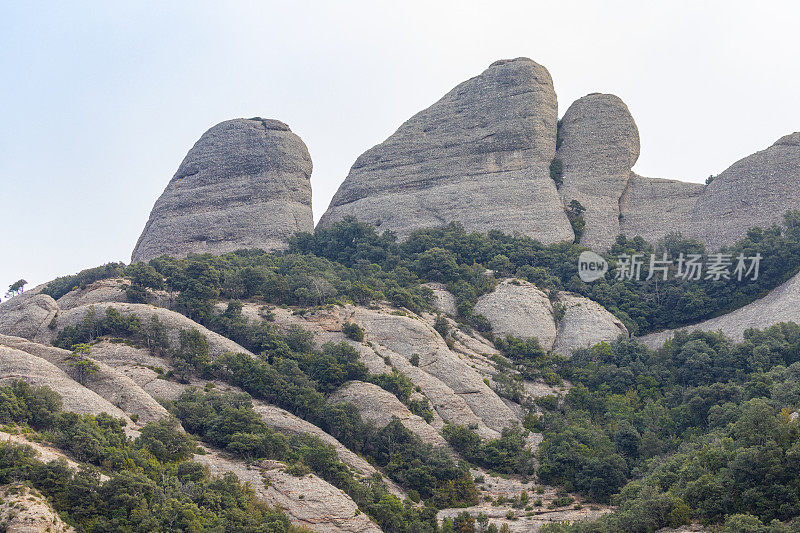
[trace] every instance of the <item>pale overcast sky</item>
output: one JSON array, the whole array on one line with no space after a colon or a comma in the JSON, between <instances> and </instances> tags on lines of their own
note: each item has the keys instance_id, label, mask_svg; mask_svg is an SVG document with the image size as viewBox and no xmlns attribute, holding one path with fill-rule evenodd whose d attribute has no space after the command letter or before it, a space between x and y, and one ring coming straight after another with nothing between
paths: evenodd
<instances>
[{"instance_id":1,"label":"pale overcast sky","mask_svg":"<svg viewBox=\"0 0 800 533\"><path fill-rule=\"evenodd\" d=\"M3 111L0 126L0 251L0 297L10 283L24 276L32 285L110 261L127 261L153 204L191 146L207 128L229 118L258 116L281 119L305 140L313 160L314 219L318 219L357 156L392 133L406 119L497 59L527 56L547 67L554 78L561 116L572 101L590 92L613 92L626 102L639 126L642 153L634 170L646 176L699 181L800 128L799 4L793 1L777 2L507 1L360 1L356 2L262 1L41 2L0 0L0 93Z\"/></svg>"}]
</instances>

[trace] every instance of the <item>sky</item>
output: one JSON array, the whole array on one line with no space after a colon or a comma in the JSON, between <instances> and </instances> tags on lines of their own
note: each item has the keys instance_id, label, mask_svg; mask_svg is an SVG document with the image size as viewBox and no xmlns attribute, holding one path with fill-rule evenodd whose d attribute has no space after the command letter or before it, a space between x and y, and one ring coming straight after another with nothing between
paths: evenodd
<instances>
[{"instance_id":1,"label":"sky","mask_svg":"<svg viewBox=\"0 0 800 533\"><path fill-rule=\"evenodd\" d=\"M639 128L642 154L633 170L646 176L699 182L800 127L800 62L797 58L800 6L797 2L675 1L402 1L145 1L49 2L0 0L0 251L0 295L18 278L34 285L111 261L127 261L152 207L192 144L211 126L229 118L259 116L285 121L307 144L314 164L312 179L314 216L317 221L358 155L387 137L405 120L498 59L526 56L547 67L553 77L561 116L573 100L592 92L616 93L627 104Z\"/></svg>"}]
</instances>

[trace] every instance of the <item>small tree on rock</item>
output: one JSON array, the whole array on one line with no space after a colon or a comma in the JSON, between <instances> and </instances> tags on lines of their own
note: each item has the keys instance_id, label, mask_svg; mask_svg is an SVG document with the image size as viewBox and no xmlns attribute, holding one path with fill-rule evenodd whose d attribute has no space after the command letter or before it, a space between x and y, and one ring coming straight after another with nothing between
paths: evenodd
<instances>
[{"instance_id":1,"label":"small tree on rock","mask_svg":"<svg viewBox=\"0 0 800 533\"><path fill-rule=\"evenodd\" d=\"M28 283L25 279L20 279L10 285L5 297L9 298L19 294L22 294L24 290L24 286Z\"/></svg>"},{"instance_id":2,"label":"small tree on rock","mask_svg":"<svg viewBox=\"0 0 800 533\"><path fill-rule=\"evenodd\" d=\"M69 365L73 368L76 375L75 378L81 385L84 385L90 376L96 373L99 369L98 365L93 361L87 357L91 354L91 346L87 344L78 344L73 346L73 351L69 358Z\"/></svg>"}]
</instances>

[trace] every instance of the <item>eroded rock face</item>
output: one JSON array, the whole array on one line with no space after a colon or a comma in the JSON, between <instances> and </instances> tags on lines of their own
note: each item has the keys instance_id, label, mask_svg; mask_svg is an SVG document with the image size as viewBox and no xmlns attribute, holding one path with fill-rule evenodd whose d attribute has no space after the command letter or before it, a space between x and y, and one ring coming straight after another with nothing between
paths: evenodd
<instances>
[{"instance_id":1,"label":"eroded rock face","mask_svg":"<svg viewBox=\"0 0 800 533\"><path fill-rule=\"evenodd\" d=\"M714 249L733 243L746 236L747 229L754 226L767 227L773 224L782 222L786 211L800 209L800 131L783 137L770 147L747 157L733 164L710 183L698 200L686 233L696 237Z\"/></svg>"},{"instance_id":2,"label":"eroded rock face","mask_svg":"<svg viewBox=\"0 0 800 533\"><path fill-rule=\"evenodd\" d=\"M196 329L205 336L209 344L209 354L214 358L228 352L251 354L250 352L235 342L210 330L179 313L145 304L137 304L113 302L101 303L81 306L61 311L53 328L46 328L38 332L35 340L42 342L50 342L56 338L58 332L66 326L73 326L84 320L87 314L93 312L99 317L103 316L107 308L111 307L123 314L137 316L142 324L147 324L154 316L166 327L168 340L173 348L179 346L179 335L182 330Z\"/></svg>"},{"instance_id":3,"label":"eroded rock face","mask_svg":"<svg viewBox=\"0 0 800 533\"><path fill-rule=\"evenodd\" d=\"M75 531L72 527L66 524L41 493L21 483L0 486L0 522L4 527L4 531L11 533L39 533L43 532L60 533L70 533Z\"/></svg>"},{"instance_id":4,"label":"eroded rock face","mask_svg":"<svg viewBox=\"0 0 800 533\"><path fill-rule=\"evenodd\" d=\"M319 533L380 533L380 529L366 514L359 511L354 501L344 492L313 474L308 474L301 477L293 476L285 472L285 465L276 461L263 461L259 464L247 464L243 461L234 459L225 454L215 451L210 451L205 455L195 456L194 460L207 466L213 475L222 475L227 472L233 472L242 483L249 483L258 498L271 505L281 507L293 524L305 526Z\"/></svg>"},{"instance_id":5,"label":"eroded rock face","mask_svg":"<svg viewBox=\"0 0 800 533\"><path fill-rule=\"evenodd\" d=\"M0 345L0 384L7 385L16 380L23 380L34 386L47 386L62 396L63 410L84 414L97 414L104 412L118 418L123 418L133 425L123 411L93 391L80 385L67 373L48 361L24 351Z\"/></svg>"},{"instance_id":6,"label":"eroded rock face","mask_svg":"<svg viewBox=\"0 0 800 533\"><path fill-rule=\"evenodd\" d=\"M640 147L638 129L626 105L616 95L595 93L579 99L570 106L562 119L559 134L562 142L556 155L563 163L563 183L559 190L565 205L577 199L585 208L584 218L587 224L580 242L593 249L607 249L620 233L620 218L619 201L628 183L632 167L638 158Z\"/></svg>"},{"instance_id":7,"label":"eroded rock face","mask_svg":"<svg viewBox=\"0 0 800 533\"><path fill-rule=\"evenodd\" d=\"M474 311L484 315L492 325L493 332L500 336L511 335L518 338L537 338L542 348L567 356L575 349L589 347L603 341L608 342L628 333L626 328L618 319L599 304L586 298L567 292L559 292L556 297L556 301L563 306L563 316L557 321L555 307L546 294L530 283L518 280L505 280L497 285L495 291L480 297Z\"/></svg>"},{"instance_id":8,"label":"eroded rock face","mask_svg":"<svg viewBox=\"0 0 800 533\"><path fill-rule=\"evenodd\" d=\"M424 284L434 292L434 301L433 305L438 312L448 315L457 315L457 304L455 296L450 292L446 288L443 284L434 282Z\"/></svg>"},{"instance_id":9,"label":"eroded rock face","mask_svg":"<svg viewBox=\"0 0 800 533\"><path fill-rule=\"evenodd\" d=\"M402 238L416 229L442 225L457 220L468 230L485 232L491 228L533 236L546 243L573 239L573 232L561 206L554 183L549 176L549 166L555 153L557 102L549 72L529 58L495 62L483 73L457 86L436 103L409 119L393 135L358 158L319 223L324 227L349 215L376 226L379 231L392 230Z\"/></svg>"},{"instance_id":10,"label":"eroded rock face","mask_svg":"<svg viewBox=\"0 0 800 533\"><path fill-rule=\"evenodd\" d=\"M374 384L357 381L353 381L344 385L330 396L329 401L336 403L340 402L351 403L357 407L363 419L374 424L378 427L384 427L396 418L402 423L404 427L419 437L425 442L435 446L444 447L448 445L442 436L422 418L410 412L407 407L392 394Z\"/></svg>"},{"instance_id":11,"label":"eroded rock face","mask_svg":"<svg viewBox=\"0 0 800 533\"><path fill-rule=\"evenodd\" d=\"M629 237L640 235L653 242L671 232L680 232L683 236L699 239L711 250L732 244L745 237L748 229L757 226L764 228L783 222L785 212L800 208L800 131L783 137L770 147L738 161L714 179L709 185L645 178L634 175L620 202L622 208L621 231Z\"/></svg>"},{"instance_id":12,"label":"eroded rock face","mask_svg":"<svg viewBox=\"0 0 800 533\"><path fill-rule=\"evenodd\" d=\"M628 237L640 236L652 243L657 241L669 233L679 232L688 237L687 224L692 218L698 198L702 195L705 188L705 184L644 177L632 173L625 191L619 201L621 214L620 223L620 232Z\"/></svg>"},{"instance_id":13,"label":"eroded rock face","mask_svg":"<svg viewBox=\"0 0 800 533\"><path fill-rule=\"evenodd\" d=\"M554 346L557 331L551 303L545 293L529 283L517 280L505 280L498 284L494 291L479 298L473 312L485 316L489 321L495 334L502 337L510 335L520 338L529 338L536 337L545 350L550 350Z\"/></svg>"},{"instance_id":14,"label":"eroded rock face","mask_svg":"<svg viewBox=\"0 0 800 533\"><path fill-rule=\"evenodd\" d=\"M431 325L416 317L398 315L356 307L351 318L365 330L365 340L370 342L381 357L388 357L394 367L409 378L430 400L433 406L443 419L462 425L477 424L478 433L487 437L496 436L502 429L518 422L515 415L502 400L483 380L483 376L457 354L451 351L442 337ZM411 363L413 355L418 355L418 367Z\"/></svg>"},{"instance_id":15,"label":"eroded rock face","mask_svg":"<svg viewBox=\"0 0 800 533\"><path fill-rule=\"evenodd\" d=\"M153 208L148 221L132 255L132 262L145 261L163 254L180 257L192 253L207 253L220 254L243 248L284 249L287 238L297 232L313 231L310 178L312 162L305 144L282 122L275 120L251 119L236 119L223 122L209 129L191 149Z\"/></svg>"},{"instance_id":16,"label":"eroded rock face","mask_svg":"<svg viewBox=\"0 0 800 533\"><path fill-rule=\"evenodd\" d=\"M101 361L90 356L96 366L95 372L85 378L83 385L126 413L130 415L135 414L141 423L157 420L169 416L168 411L127 376ZM73 373L70 356L71 352L55 347L42 345L22 338L0 335L0 345L22 351L41 358L54 365L69 375Z\"/></svg>"},{"instance_id":17,"label":"eroded rock face","mask_svg":"<svg viewBox=\"0 0 800 533\"><path fill-rule=\"evenodd\" d=\"M666 330L646 335L640 339L647 347L658 348L667 340L673 337L675 331L692 331L696 330L709 331L719 331L735 342L740 342L744 340L744 331L751 328L762 329L783 322L793 322L800 323L800 274L797 274L762 298L727 314L675 330Z\"/></svg>"},{"instance_id":18,"label":"eroded rock face","mask_svg":"<svg viewBox=\"0 0 800 533\"><path fill-rule=\"evenodd\" d=\"M41 329L46 328L55 317L58 311L58 306L53 298L47 295L29 291L0 303L0 333L27 338L33 338Z\"/></svg>"}]
</instances>

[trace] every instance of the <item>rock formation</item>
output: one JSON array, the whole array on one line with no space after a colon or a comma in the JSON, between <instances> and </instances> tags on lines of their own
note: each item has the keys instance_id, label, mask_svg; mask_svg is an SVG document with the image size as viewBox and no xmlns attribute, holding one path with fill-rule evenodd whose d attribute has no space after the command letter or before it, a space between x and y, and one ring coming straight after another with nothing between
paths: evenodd
<instances>
[{"instance_id":1,"label":"rock formation","mask_svg":"<svg viewBox=\"0 0 800 533\"><path fill-rule=\"evenodd\" d=\"M744 331L751 328L763 329L781 322L791 322L800 323L800 273L771 291L765 296L727 314L692 325L677 329L684 331L700 330L705 331L719 331L736 342L741 342L744 337ZM671 338L676 330L665 330L640 337L643 343L652 348L658 348L667 340Z\"/></svg>"},{"instance_id":2,"label":"rock formation","mask_svg":"<svg viewBox=\"0 0 800 533\"><path fill-rule=\"evenodd\" d=\"M186 156L154 207L132 254L132 262L145 261L163 254L181 257L191 253L206 253L221 254L242 248L283 249L286 245L286 239L296 232L313 231L310 177L313 167L305 143L282 122L257 118L228 120L213 127L202 136Z\"/></svg>"},{"instance_id":3,"label":"rock formation","mask_svg":"<svg viewBox=\"0 0 800 533\"><path fill-rule=\"evenodd\" d=\"M742 159L717 177L710 185L639 176L631 170L641 152L637 126L624 102L615 95L594 93L578 99L568 108L559 125L557 152L553 128L558 106L547 69L528 59L521 58L493 63L484 73L457 86L436 103L412 117L385 141L359 156L319 223L324 227L349 215L376 226L379 231L392 230L402 238L414 230L458 221L468 230L485 231L492 229L529 235L547 244L574 238L565 213L571 201L576 199L584 208L585 227L580 243L598 251L607 250L619 234L643 237L652 242L674 231L702 241L712 250L738 241L750 227L780 223L786 210L800 207L800 132L785 136L767 149ZM554 157L562 163L562 184L554 195L554 182L549 177L549 166Z\"/></svg>"},{"instance_id":4,"label":"rock formation","mask_svg":"<svg viewBox=\"0 0 800 533\"><path fill-rule=\"evenodd\" d=\"M672 232L700 240L712 251L734 243L745 236L748 229L755 226L765 227L782 222L785 211L800 208L800 132L785 136L770 147L737 162L718 176L707 186L702 184L642 177L630 171L639 154L639 141L637 128L625 104L614 95L591 94L574 102L564 115L559 132L561 143L556 156L563 162L563 184L559 191L565 205L576 199L585 207L586 228L580 243L596 250L606 250L620 233L628 237L641 236L652 243Z\"/></svg>"},{"instance_id":5,"label":"rock formation","mask_svg":"<svg viewBox=\"0 0 800 533\"><path fill-rule=\"evenodd\" d=\"M475 307L475 312L484 315L492 325L493 332L500 336L511 335L520 338L537 338L544 349L568 356L576 349L588 347L603 341L608 342L628 333L622 322L596 302L567 292L558 292L556 302L563 307L563 316L559 317L556 309L546 294L528 282L516 280L503 280L493 292L480 297Z\"/></svg>"},{"instance_id":6,"label":"rock formation","mask_svg":"<svg viewBox=\"0 0 800 533\"><path fill-rule=\"evenodd\" d=\"M358 409L363 419L374 424L378 427L384 427L396 418L410 431L421 438L424 442L443 447L447 445L443 437L421 417L410 412L407 407L392 394L374 384L357 381L351 381L332 394L329 401L334 402L344 402L354 404Z\"/></svg>"},{"instance_id":7,"label":"rock formation","mask_svg":"<svg viewBox=\"0 0 800 533\"><path fill-rule=\"evenodd\" d=\"M0 345L0 385L8 385L15 380L23 380L35 386L45 386L50 388L61 395L64 410L83 414L97 414L104 412L119 418L124 418L130 422L124 412L93 391L77 383L65 372L48 361L24 351Z\"/></svg>"},{"instance_id":8,"label":"rock formation","mask_svg":"<svg viewBox=\"0 0 800 533\"><path fill-rule=\"evenodd\" d=\"M36 289L11 298L0 304L0 333L28 338L33 338L39 331L43 329L55 318L59 307L50 295L40 294Z\"/></svg>"},{"instance_id":9,"label":"rock formation","mask_svg":"<svg viewBox=\"0 0 800 533\"><path fill-rule=\"evenodd\" d=\"M75 531L71 526L67 525L50 505L43 495L36 490L21 483L0 486L0 524L5 532L12 533L38 533L42 532L59 533L71 533Z\"/></svg>"},{"instance_id":10,"label":"rock formation","mask_svg":"<svg viewBox=\"0 0 800 533\"><path fill-rule=\"evenodd\" d=\"M546 243L573 239L573 232L560 203L554 182L549 178L549 166L555 154L557 103L550 75L545 68L526 58L495 62L481 74L457 86L436 103L412 117L387 139L358 158L319 223L323 227L350 215L377 227L379 231L391 230L403 237L416 229L442 225L451 221L461 222L467 230L484 232L494 228L533 236Z\"/></svg>"},{"instance_id":11,"label":"rock formation","mask_svg":"<svg viewBox=\"0 0 800 533\"><path fill-rule=\"evenodd\" d=\"M474 309L474 313L483 315L489 320L494 334L503 337L510 335L520 338L527 338L536 337L545 350L552 349L556 336L556 326L553 314L552 304L545 293L527 282L506 280L497 285L494 291L479 298Z\"/></svg>"},{"instance_id":12,"label":"rock formation","mask_svg":"<svg viewBox=\"0 0 800 533\"><path fill-rule=\"evenodd\" d=\"M800 131L783 137L768 148L751 155L733 164L710 183L698 199L691 220L685 233L698 238L712 248L732 243L744 237L748 229L753 226L768 227L773 224L782 222L786 211L800 209Z\"/></svg>"},{"instance_id":13,"label":"rock formation","mask_svg":"<svg viewBox=\"0 0 800 533\"><path fill-rule=\"evenodd\" d=\"M706 188L704 184L654 178L648 178L632 173L625 190L619 202L621 216L620 221L620 233L630 238L640 236L651 242L656 242L667 234L679 232L688 237L690 236L688 222L692 217L697 200Z\"/></svg>"},{"instance_id":14,"label":"rock formation","mask_svg":"<svg viewBox=\"0 0 800 533\"><path fill-rule=\"evenodd\" d=\"M620 233L620 210L619 201L631 175L631 169L638 158L640 147L638 129L625 104L615 95L594 93L579 99L570 106L562 118L558 132L561 142L556 156L563 164L562 184L559 191L566 206L574 199L581 203L586 210L584 214L586 224L581 243L591 248L599 250L608 248Z\"/></svg>"}]
</instances>

